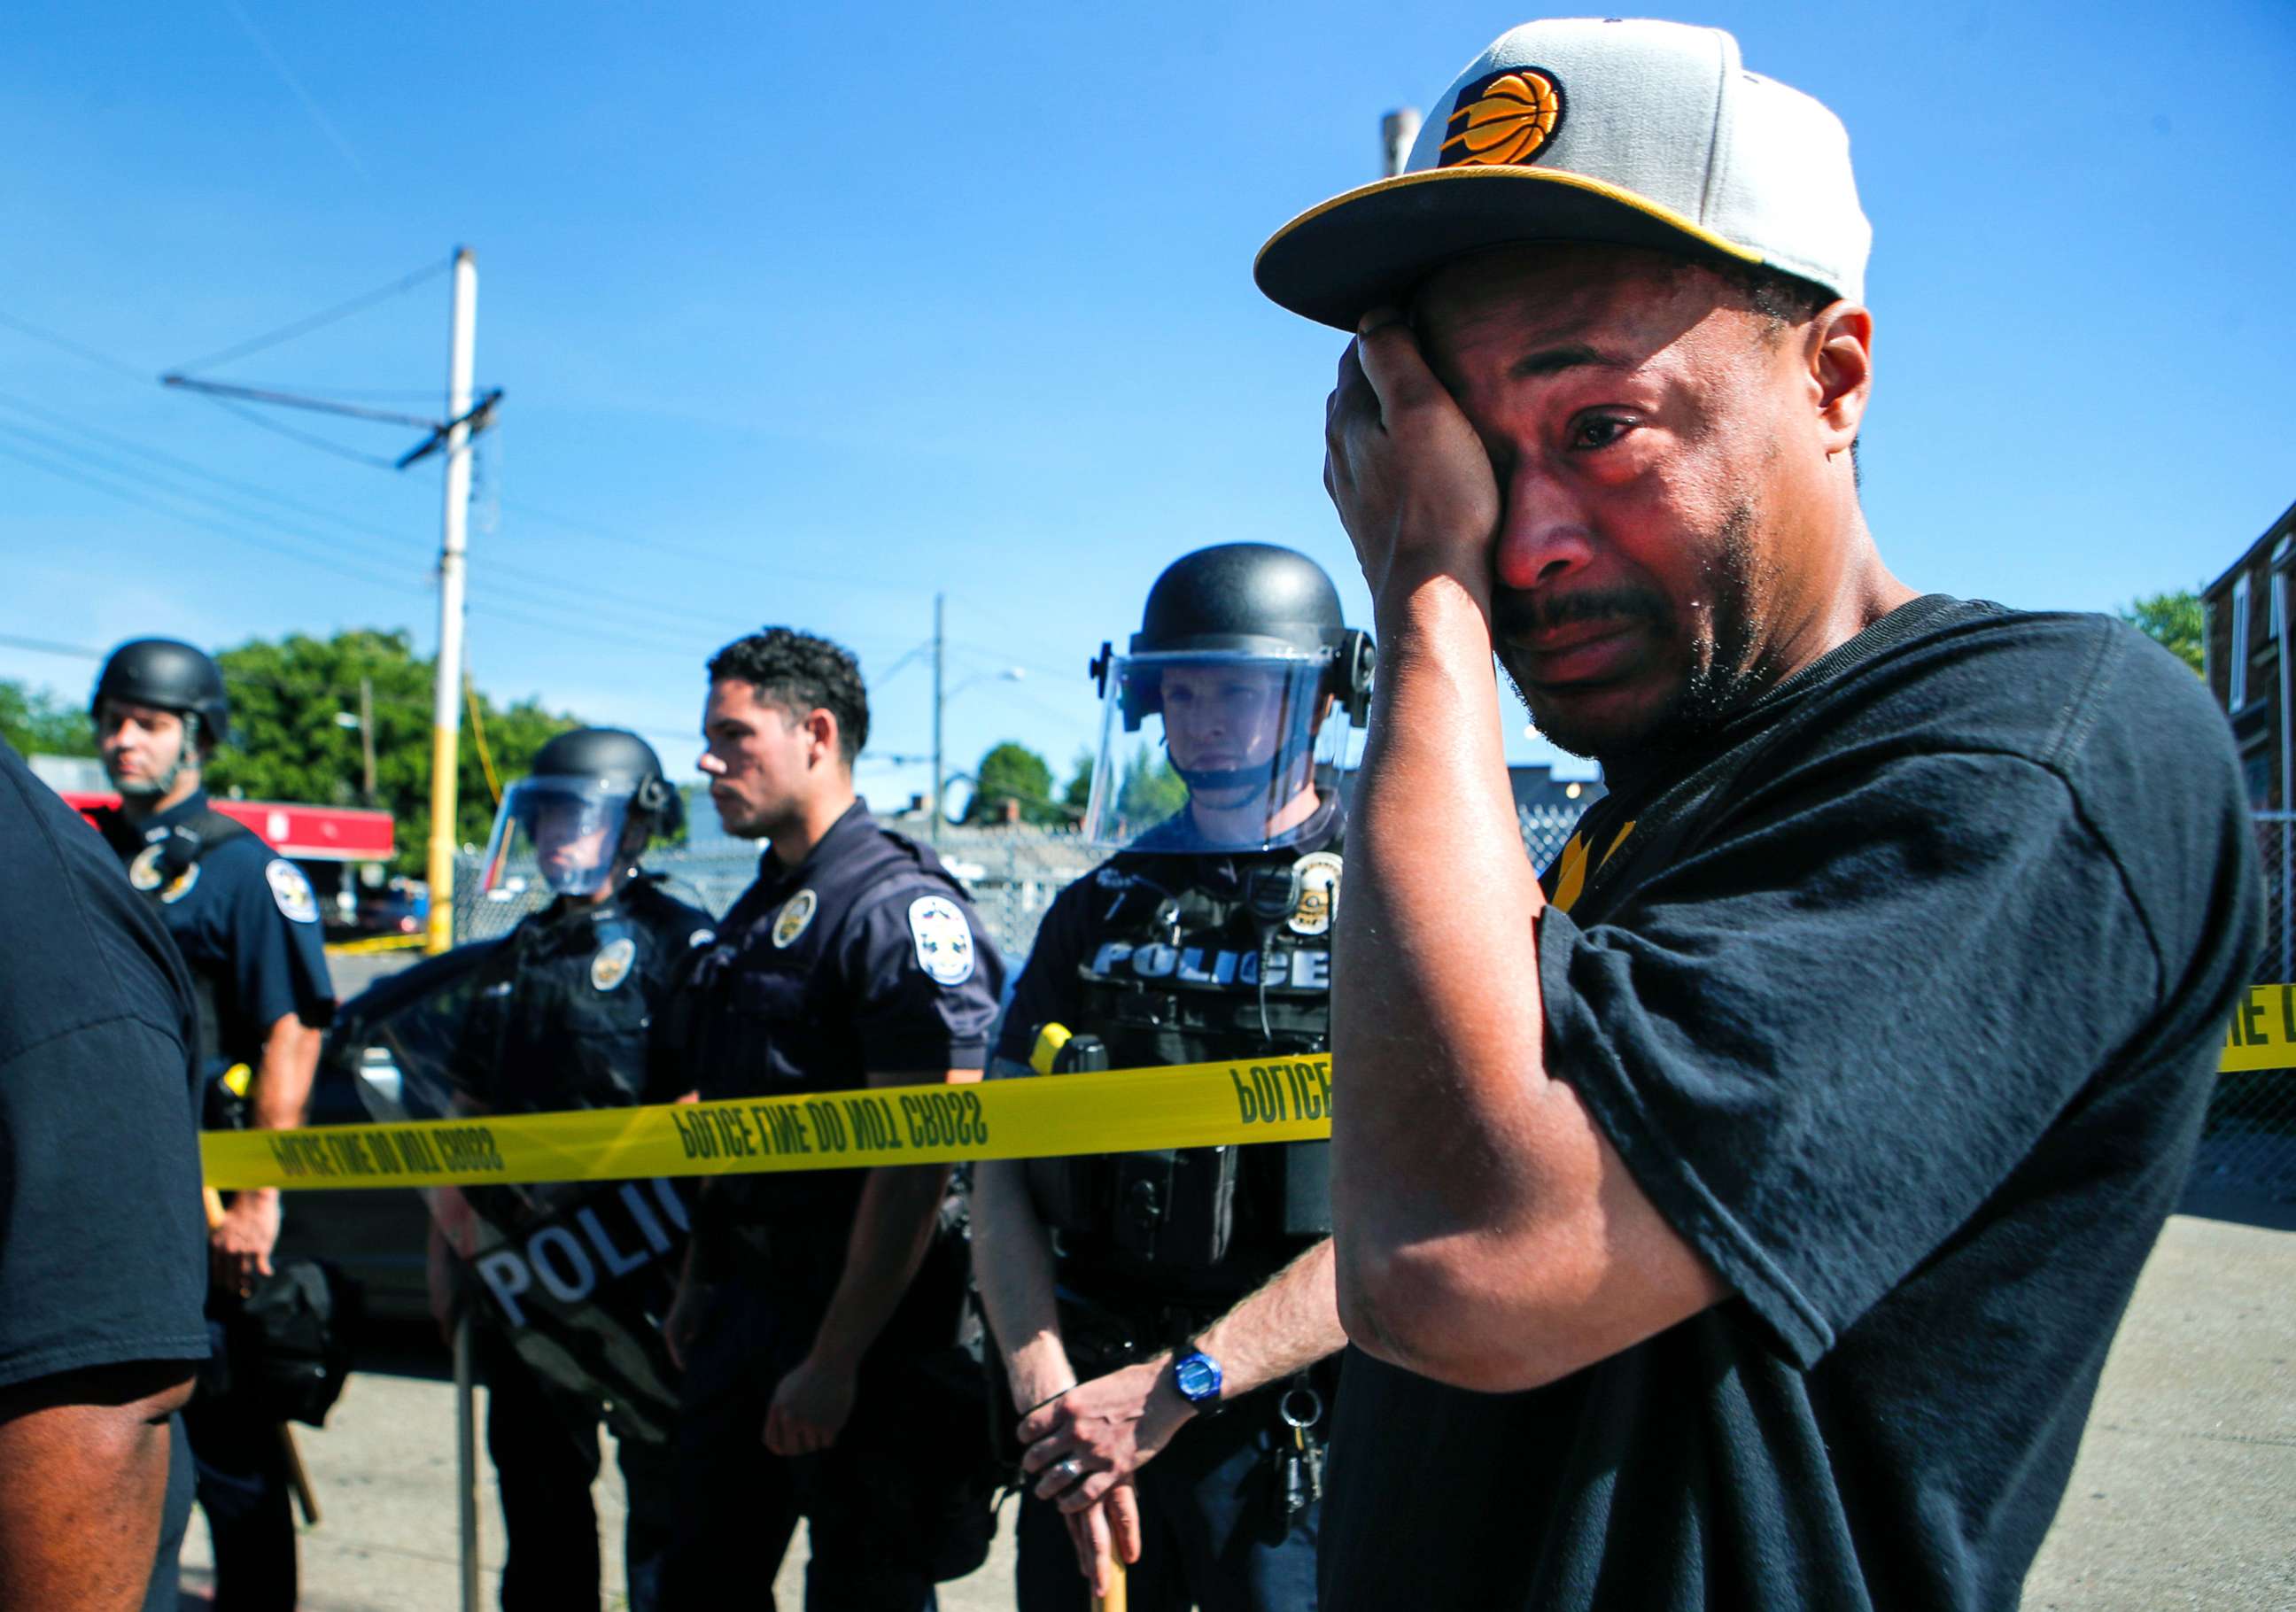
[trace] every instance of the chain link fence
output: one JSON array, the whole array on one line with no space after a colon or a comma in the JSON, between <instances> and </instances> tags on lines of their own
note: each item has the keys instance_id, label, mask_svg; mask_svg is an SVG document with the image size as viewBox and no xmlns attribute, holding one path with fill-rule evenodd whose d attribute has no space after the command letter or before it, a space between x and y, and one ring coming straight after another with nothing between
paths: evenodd
<instances>
[{"instance_id":1,"label":"chain link fence","mask_svg":"<svg viewBox=\"0 0 2296 1612\"><path fill-rule=\"evenodd\" d=\"M2225 1187L2296 1202L2296 1068L2227 1072L2219 1076L2207 1117L2194 1175L2195 1184ZM2267 943L2254 971L2254 983L2267 985L2296 984L2296 812L2259 811L2253 818L2267 895Z\"/></svg>"},{"instance_id":2,"label":"chain link fence","mask_svg":"<svg viewBox=\"0 0 2296 1612\"><path fill-rule=\"evenodd\" d=\"M1058 892L1095 867L1106 853L1087 845L1073 831L1022 825L946 827L937 848L943 861L965 885L999 951L1013 971L1028 955L1045 912ZM648 869L668 876L669 893L721 916L756 876L759 845L716 835L698 835L685 847L655 849L644 859ZM507 932L520 919L548 904L549 893L529 871L494 893L480 894L480 857L465 854L457 863L455 934L458 943L488 939ZM1535 866L1544 870L1565 845L1581 808L1519 806L1518 825ZM922 839L922 826L905 817L885 820L898 831Z\"/></svg>"}]
</instances>

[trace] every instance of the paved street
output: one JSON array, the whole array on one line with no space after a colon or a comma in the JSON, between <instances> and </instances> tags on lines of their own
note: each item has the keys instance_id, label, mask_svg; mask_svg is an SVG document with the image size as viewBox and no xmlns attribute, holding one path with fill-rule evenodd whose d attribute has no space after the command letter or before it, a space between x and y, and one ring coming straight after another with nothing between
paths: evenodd
<instances>
[{"instance_id":1,"label":"paved street","mask_svg":"<svg viewBox=\"0 0 2296 1612\"><path fill-rule=\"evenodd\" d=\"M2296 1600L2296 1208L2223 1205L2216 1215L2174 1218L2144 1275L2112 1357L2065 1505L2027 1588L2027 1612L2157 1612L2186 1606L2233 1612L2286 1612ZM369 1372L356 1378L324 1432L298 1431L326 1517L303 1537L307 1612L436 1612L456 1605L452 1392L415 1354L396 1373ZM947 1612L1001 1612L1011 1606L1009 1537L1001 1535L988 1567L941 1594ZM184 1607L205 1608L209 1556L197 1522L184 1556ZM485 1546L488 1606L492 1606L502 1533L488 1485ZM775 1583L783 1607L801 1606L801 1565L797 1552ZM611 1473L599 1487L610 1536L619 1529L620 1484ZM619 1575L610 1537L610 1583Z\"/></svg>"}]
</instances>

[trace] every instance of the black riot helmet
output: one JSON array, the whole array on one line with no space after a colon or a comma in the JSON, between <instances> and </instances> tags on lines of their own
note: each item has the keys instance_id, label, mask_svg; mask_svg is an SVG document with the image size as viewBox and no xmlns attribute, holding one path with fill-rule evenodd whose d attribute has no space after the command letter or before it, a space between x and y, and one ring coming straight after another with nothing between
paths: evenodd
<instances>
[{"instance_id":1,"label":"black riot helmet","mask_svg":"<svg viewBox=\"0 0 2296 1612\"><path fill-rule=\"evenodd\" d=\"M554 736L536 755L530 776L537 779L593 779L606 784L628 787L633 810L647 814L656 836L675 834L684 822L682 797L668 780L655 750L642 738L629 731L606 728L579 728Z\"/></svg>"},{"instance_id":2,"label":"black riot helmet","mask_svg":"<svg viewBox=\"0 0 2296 1612\"><path fill-rule=\"evenodd\" d=\"M530 865L545 884L561 895L593 895L650 839L675 834L684 825L684 798L666 777L656 753L641 737L622 729L582 728L555 735L537 753L530 774L505 791L490 840L481 888L488 893L507 883L516 869Z\"/></svg>"},{"instance_id":3,"label":"black riot helmet","mask_svg":"<svg viewBox=\"0 0 2296 1612\"><path fill-rule=\"evenodd\" d=\"M1332 694L1358 728L1368 721L1370 682L1376 655L1369 634L1346 626L1337 590L1321 567L1303 554L1272 544L1237 543L1198 550L1168 566L1150 590L1140 631L1130 637L1129 658L1205 652L1315 659L1327 668L1325 691ZM1128 691L1122 713L1127 732L1138 730L1143 718L1159 709L1160 689L1154 678L1144 678ZM1113 659L1112 645L1106 643L1090 669L1104 695Z\"/></svg>"},{"instance_id":4,"label":"black riot helmet","mask_svg":"<svg viewBox=\"0 0 2296 1612\"><path fill-rule=\"evenodd\" d=\"M1196 805L1190 819L1200 827L1210 810L1226 825L1220 845L1273 847L1299 829L1299 803L1339 761L1346 728L1367 723L1374 652L1369 634L1346 626L1337 591L1319 565L1294 551L1267 544L1242 543L1200 549L1167 567L1149 592L1140 628L1121 654L1106 642L1091 668L1106 708L1086 816L1086 836L1099 845L1178 850L1196 846L1178 820L1152 837L1147 832L1175 814L1177 803L1153 775L1165 767ZM1160 762L1131 738L1155 718L1165 754ZM1342 708L1349 722L1326 721ZM1233 827L1259 822L1259 831Z\"/></svg>"},{"instance_id":5,"label":"black riot helmet","mask_svg":"<svg viewBox=\"0 0 2296 1612\"><path fill-rule=\"evenodd\" d=\"M218 744L227 738L229 709L222 673L214 659L192 645L166 638L132 640L115 650L104 664L91 696L90 714L96 715L106 698L194 717L200 740Z\"/></svg>"}]
</instances>

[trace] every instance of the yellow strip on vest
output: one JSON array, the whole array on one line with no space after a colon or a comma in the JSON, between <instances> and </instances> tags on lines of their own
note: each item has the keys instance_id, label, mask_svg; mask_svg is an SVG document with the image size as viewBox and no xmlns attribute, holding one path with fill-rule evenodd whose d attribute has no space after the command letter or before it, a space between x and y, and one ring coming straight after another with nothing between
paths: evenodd
<instances>
[{"instance_id":1,"label":"yellow strip on vest","mask_svg":"<svg viewBox=\"0 0 2296 1612\"><path fill-rule=\"evenodd\" d=\"M2226 1032L2218 1071L2225 1073L2296 1068L2296 985L2262 985L2251 986L2243 1001L2235 1008Z\"/></svg>"},{"instance_id":2,"label":"yellow strip on vest","mask_svg":"<svg viewBox=\"0 0 2296 1612\"><path fill-rule=\"evenodd\" d=\"M201 1135L206 1184L220 1190L361 1188L649 1179L1048 1157L1232 1143L1318 1141L1330 1135L1331 1064L1327 1055L1061 1076L684 1104L278 1131L208 1131Z\"/></svg>"}]
</instances>

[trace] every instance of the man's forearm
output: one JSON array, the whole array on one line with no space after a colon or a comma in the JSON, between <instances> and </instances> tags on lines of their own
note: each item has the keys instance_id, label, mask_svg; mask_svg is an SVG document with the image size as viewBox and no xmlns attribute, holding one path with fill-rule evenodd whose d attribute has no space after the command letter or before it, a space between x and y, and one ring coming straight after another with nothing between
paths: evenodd
<instances>
[{"instance_id":1,"label":"man's forearm","mask_svg":"<svg viewBox=\"0 0 2296 1612\"><path fill-rule=\"evenodd\" d=\"M1221 1363L1224 1398L1233 1398L1292 1375L1341 1350L1348 1341L1336 1306L1333 1244L1327 1239L1300 1256L1198 1337L1197 1346Z\"/></svg>"},{"instance_id":2,"label":"man's forearm","mask_svg":"<svg viewBox=\"0 0 2296 1612\"><path fill-rule=\"evenodd\" d=\"M1334 1206L1340 1309L1368 1347L1388 1330L1378 1296L1398 1294L1398 1261L1513 1219L1532 1189L1543 1027L1534 921L1544 902L1520 839L1505 777L1497 698L1484 607L1464 586L1439 576L1381 604L1382 668L1371 733L1350 813L1348 887L1335 922L1333 1053L1346 1095L1334 1109Z\"/></svg>"},{"instance_id":3,"label":"man's forearm","mask_svg":"<svg viewBox=\"0 0 2296 1612\"><path fill-rule=\"evenodd\" d=\"M972 1199L975 1275L992 1333L1005 1359L1014 1407L1024 1412L1072 1387L1077 1380L1060 1334L1051 1239L1029 1196L1025 1162L983 1161L976 1169Z\"/></svg>"},{"instance_id":4,"label":"man's forearm","mask_svg":"<svg viewBox=\"0 0 2296 1612\"><path fill-rule=\"evenodd\" d=\"M847 1249L844 1268L817 1329L810 1354L854 1370L887 1324L921 1264L933 1236L951 1172L945 1166L879 1167L867 1172Z\"/></svg>"},{"instance_id":5,"label":"man's forearm","mask_svg":"<svg viewBox=\"0 0 2296 1612\"><path fill-rule=\"evenodd\" d=\"M304 1124L322 1038L321 1032L304 1024L297 1016L291 1014L275 1022L266 1035L250 1100L250 1123L254 1129L291 1129Z\"/></svg>"},{"instance_id":6,"label":"man's forearm","mask_svg":"<svg viewBox=\"0 0 2296 1612\"><path fill-rule=\"evenodd\" d=\"M143 1605L153 1567L168 1474L171 1414L190 1395L188 1367L173 1364L113 1367L37 1381L0 1396L0 1469L9 1475L0 1488L0 1607L78 1608L88 1612L129 1612Z\"/></svg>"}]
</instances>

